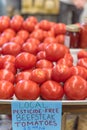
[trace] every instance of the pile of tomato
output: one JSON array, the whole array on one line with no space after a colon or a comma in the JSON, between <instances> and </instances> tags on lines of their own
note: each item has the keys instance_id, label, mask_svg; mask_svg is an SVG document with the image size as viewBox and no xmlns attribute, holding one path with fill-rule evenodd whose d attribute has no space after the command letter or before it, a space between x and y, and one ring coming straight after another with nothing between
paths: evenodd
<instances>
[{"instance_id":1,"label":"pile of tomato","mask_svg":"<svg viewBox=\"0 0 87 130\"><path fill-rule=\"evenodd\" d=\"M35 100L39 98L42 100L62 100L64 96L67 99L75 100L79 100L86 99L87 97L87 52L84 50L80 50L77 55L78 60L77 61L76 65L74 65L74 61L69 48L64 45L64 38L66 31L66 25L62 23L57 23L46 20L44 20L38 21L36 17L32 16L30 16L25 19L21 16L20 15L16 15L11 18L7 16L0 16L0 99L13 99L14 95L18 100Z\"/></svg>"}]
</instances>

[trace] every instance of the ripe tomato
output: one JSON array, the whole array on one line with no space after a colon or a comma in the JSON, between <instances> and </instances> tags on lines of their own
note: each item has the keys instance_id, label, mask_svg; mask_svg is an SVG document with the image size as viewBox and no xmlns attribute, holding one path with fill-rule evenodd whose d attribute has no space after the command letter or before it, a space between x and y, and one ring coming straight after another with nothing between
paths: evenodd
<instances>
[{"instance_id":1,"label":"ripe tomato","mask_svg":"<svg viewBox=\"0 0 87 130\"><path fill-rule=\"evenodd\" d=\"M8 33L14 36L16 36L16 32L11 28L8 28L4 30L4 33Z\"/></svg>"},{"instance_id":2,"label":"ripe tomato","mask_svg":"<svg viewBox=\"0 0 87 130\"><path fill-rule=\"evenodd\" d=\"M64 91L67 98L73 100L82 100L86 98L87 96L87 84L86 79L85 81L82 77L74 75L75 76L70 77L65 83L64 86Z\"/></svg>"},{"instance_id":3,"label":"ripe tomato","mask_svg":"<svg viewBox=\"0 0 87 130\"><path fill-rule=\"evenodd\" d=\"M45 71L46 75L46 78L47 80L51 80L52 78L52 68L41 68Z\"/></svg>"},{"instance_id":4,"label":"ripe tomato","mask_svg":"<svg viewBox=\"0 0 87 130\"><path fill-rule=\"evenodd\" d=\"M57 43L64 44L65 39L65 35L63 34L59 34L61 35L57 35L56 38Z\"/></svg>"},{"instance_id":5,"label":"ripe tomato","mask_svg":"<svg viewBox=\"0 0 87 130\"><path fill-rule=\"evenodd\" d=\"M50 80L49 80L45 82L41 85L40 90L42 99L49 100L58 100L62 99L64 92L63 91L63 87L57 82Z\"/></svg>"},{"instance_id":6,"label":"ripe tomato","mask_svg":"<svg viewBox=\"0 0 87 130\"><path fill-rule=\"evenodd\" d=\"M54 26L52 28L53 32L54 30L55 35L61 34L65 34L66 32L66 25L63 23L56 23L58 24L54 24Z\"/></svg>"},{"instance_id":7,"label":"ripe tomato","mask_svg":"<svg viewBox=\"0 0 87 130\"><path fill-rule=\"evenodd\" d=\"M50 42L42 42L42 43L38 45L38 51L45 51L45 49L47 46L48 44L49 46Z\"/></svg>"},{"instance_id":8,"label":"ripe tomato","mask_svg":"<svg viewBox=\"0 0 87 130\"><path fill-rule=\"evenodd\" d=\"M65 65L69 67L73 66L73 62L71 60L63 58L62 58L58 60L57 64L60 64Z\"/></svg>"},{"instance_id":9,"label":"ripe tomato","mask_svg":"<svg viewBox=\"0 0 87 130\"><path fill-rule=\"evenodd\" d=\"M0 32L2 32L6 29L9 28L10 24L10 17L8 16L0 16Z\"/></svg>"},{"instance_id":10,"label":"ripe tomato","mask_svg":"<svg viewBox=\"0 0 87 130\"><path fill-rule=\"evenodd\" d=\"M27 71L22 71L16 74L15 77L15 83L16 83L21 80L30 80L32 70L25 70Z\"/></svg>"},{"instance_id":11,"label":"ripe tomato","mask_svg":"<svg viewBox=\"0 0 87 130\"><path fill-rule=\"evenodd\" d=\"M67 66L62 64L59 64L55 65L52 69L52 79L58 82L65 82L71 75L69 69L71 69Z\"/></svg>"},{"instance_id":12,"label":"ripe tomato","mask_svg":"<svg viewBox=\"0 0 87 130\"><path fill-rule=\"evenodd\" d=\"M15 56L11 55L2 55L0 56L3 60L3 62L10 62L15 63Z\"/></svg>"},{"instance_id":13,"label":"ripe tomato","mask_svg":"<svg viewBox=\"0 0 87 130\"><path fill-rule=\"evenodd\" d=\"M71 61L73 63L74 60L72 55L69 51L69 53L67 53L64 55L64 59L67 60Z\"/></svg>"},{"instance_id":14,"label":"ripe tomato","mask_svg":"<svg viewBox=\"0 0 87 130\"><path fill-rule=\"evenodd\" d=\"M81 66L72 66L70 69L71 76L72 75L78 75L85 79L87 79L87 69Z\"/></svg>"},{"instance_id":15,"label":"ripe tomato","mask_svg":"<svg viewBox=\"0 0 87 130\"><path fill-rule=\"evenodd\" d=\"M31 73L31 80L35 82L40 84L46 81L47 77L46 79L46 73L43 69L37 68L38 69L34 69Z\"/></svg>"},{"instance_id":16,"label":"ripe tomato","mask_svg":"<svg viewBox=\"0 0 87 130\"><path fill-rule=\"evenodd\" d=\"M85 67L87 70L87 58L81 58L77 61L77 65L80 66Z\"/></svg>"},{"instance_id":17,"label":"ripe tomato","mask_svg":"<svg viewBox=\"0 0 87 130\"><path fill-rule=\"evenodd\" d=\"M32 54L36 55L38 51L38 45L36 43L32 42L25 42L22 46L22 51L31 53Z\"/></svg>"},{"instance_id":18,"label":"ripe tomato","mask_svg":"<svg viewBox=\"0 0 87 130\"><path fill-rule=\"evenodd\" d=\"M22 26L24 20L22 16L18 15L14 15L10 21L10 24L11 28L15 30L16 31L20 30Z\"/></svg>"},{"instance_id":19,"label":"ripe tomato","mask_svg":"<svg viewBox=\"0 0 87 130\"><path fill-rule=\"evenodd\" d=\"M39 28L43 30L47 31L51 29L51 25L49 21L47 20L41 20L39 23Z\"/></svg>"},{"instance_id":20,"label":"ripe tomato","mask_svg":"<svg viewBox=\"0 0 87 130\"><path fill-rule=\"evenodd\" d=\"M29 37L29 32L23 29L21 31L20 29L17 33L17 36L21 37L25 42Z\"/></svg>"},{"instance_id":21,"label":"ripe tomato","mask_svg":"<svg viewBox=\"0 0 87 130\"><path fill-rule=\"evenodd\" d=\"M56 43L57 42L55 37L47 37L44 39L44 43L48 43L46 42L51 43Z\"/></svg>"},{"instance_id":22,"label":"ripe tomato","mask_svg":"<svg viewBox=\"0 0 87 130\"><path fill-rule=\"evenodd\" d=\"M61 58L63 58L66 53L66 49L68 52L68 48L61 44L55 43L51 43L48 45L47 46L45 49L46 53L46 58L51 61L56 61L60 59Z\"/></svg>"},{"instance_id":23,"label":"ripe tomato","mask_svg":"<svg viewBox=\"0 0 87 130\"><path fill-rule=\"evenodd\" d=\"M39 23L38 22L38 19L37 18L33 16L30 16L26 18L26 20L31 22L35 24Z\"/></svg>"},{"instance_id":24,"label":"ripe tomato","mask_svg":"<svg viewBox=\"0 0 87 130\"><path fill-rule=\"evenodd\" d=\"M9 42L5 43L2 47L2 54L7 55L5 54L10 55L11 55L15 56L21 52L21 46L18 44L14 42Z\"/></svg>"},{"instance_id":25,"label":"ripe tomato","mask_svg":"<svg viewBox=\"0 0 87 130\"><path fill-rule=\"evenodd\" d=\"M37 60L46 59L46 52L44 51L39 51L36 56L37 58Z\"/></svg>"},{"instance_id":26,"label":"ripe tomato","mask_svg":"<svg viewBox=\"0 0 87 130\"><path fill-rule=\"evenodd\" d=\"M15 87L15 96L20 100L36 100L40 95L40 88L38 84L33 81L29 80L28 81L26 80L22 80L18 82Z\"/></svg>"},{"instance_id":27,"label":"ripe tomato","mask_svg":"<svg viewBox=\"0 0 87 130\"><path fill-rule=\"evenodd\" d=\"M40 59L42 60L38 60L36 63L36 68L52 68L53 67L53 63L45 59Z\"/></svg>"},{"instance_id":28,"label":"ripe tomato","mask_svg":"<svg viewBox=\"0 0 87 130\"><path fill-rule=\"evenodd\" d=\"M35 66L37 60L35 55L25 52L22 52L16 56L15 63L16 68L23 69L29 69Z\"/></svg>"},{"instance_id":29,"label":"ripe tomato","mask_svg":"<svg viewBox=\"0 0 87 130\"><path fill-rule=\"evenodd\" d=\"M36 43L38 46L40 43L41 42L37 39L33 38L29 38L28 37L27 42Z\"/></svg>"},{"instance_id":30,"label":"ripe tomato","mask_svg":"<svg viewBox=\"0 0 87 130\"><path fill-rule=\"evenodd\" d=\"M20 36L16 36L14 37L9 41L14 42L18 44L21 45L25 42L24 41Z\"/></svg>"},{"instance_id":31,"label":"ripe tomato","mask_svg":"<svg viewBox=\"0 0 87 130\"><path fill-rule=\"evenodd\" d=\"M15 35L9 31L5 31L0 35L6 37L7 41L10 41Z\"/></svg>"},{"instance_id":32,"label":"ripe tomato","mask_svg":"<svg viewBox=\"0 0 87 130\"><path fill-rule=\"evenodd\" d=\"M6 69L0 69L0 80L6 80L11 82L14 83L15 78L13 73L10 71Z\"/></svg>"},{"instance_id":33,"label":"ripe tomato","mask_svg":"<svg viewBox=\"0 0 87 130\"><path fill-rule=\"evenodd\" d=\"M87 51L83 49L81 50L79 50L78 54L77 52L77 57L78 59L83 58L87 58Z\"/></svg>"},{"instance_id":34,"label":"ripe tomato","mask_svg":"<svg viewBox=\"0 0 87 130\"><path fill-rule=\"evenodd\" d=\"M0 36L0 46L1 48L3 44L9 41L8 40L5 36Z\"/></svg>"},{"instance_id":35,"label":"ripe tomato","mask_svg":"<svg viewBox=\"0 0 87 130\"><path fill-rule=\"evenodd\" d=\"M23 23L23 29L24 29L31 33L32 32L34 31L35 25L35 24L28 20L25 20Z\"/></svg>"},{"instance_id":36,"label":"ripe tomato","mask_svg":"<svg viewBox=\"0 0 87 130\"><path fill-rule=\"evenodd\" d=\"M10 71L14 74L16 74L16 71L15 64L11 62L6 62L6 60L3 64L3 65L2 69L6 69Z\"/></svg>"},{"instance_id":37,"label":"ripe tomato","mask_svg":"<svg viewBox=\"0 0 87 130\"><path fill-rule=\"evenodd\" d=\"M11 99L14 94L14 87L12 83L8 81L4 80L0 80L0 99Z\"/></svg>"},{"instance_id":38,"label":"ripe tomato","mask_svg":"<svg viewBox=\"0 0 87 130\"><path fill-rule=\"evenodd\" d=\"M39 29L35 29L30 35L30 38L34 38L37 39L42 42L44 39L44 35L43 30Z\"/></svg>"}]
</instances>

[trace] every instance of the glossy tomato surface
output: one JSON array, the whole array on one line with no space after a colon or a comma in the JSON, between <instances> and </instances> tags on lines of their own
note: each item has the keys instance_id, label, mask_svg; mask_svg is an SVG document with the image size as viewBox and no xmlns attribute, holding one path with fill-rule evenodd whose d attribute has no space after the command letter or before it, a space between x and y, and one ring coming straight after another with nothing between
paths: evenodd
<instances>
[{"instance_id":1,"label":"glossy tomato surface","mask_svg":"<svg viewBox=\"0 0 87 130\"><path fill-rule=\"evenodd\" d=\"M64 92L63 93L63 88L59 83L52 80L49 80L45 82L41 85L40 90L41 88L41 95L42 99L49 100L57 100L62 99Z\"/></svg>"},{"instance_id":2,"label":"glossy tomato surface","mask_svg":"<svg viewBox=\"0 0 87 130\"><path fill-rule=\"evenodd\" d=\"M87 81L82 78L82 77L74 75L75 76L70 77L66 82L64 85L64 91L67 98L73 100L82 100L86 98L87 96Z\"/></svg>"},{"instance_id":3,"label":"glossy tomato surface","mask_svg":"<svg viewBox=\"0 0 87 130\"><path fill-rule=\"evenodd\" d=\"M34 82L30 80L26 81L28 80L22 80L18 82L15 87L15 93L16 97L20 100L36 100L40 95L40 89L37 83Z\"/></svg>"},{"instance_id":4,"label":"glossy tomato surface","mask_svg":"<svg viewBox=\"0 0 87 130\"><path fill-rule=\"evenodd\" d=\"M14 86L11 82L4 80L0 80L0 99L11 99L14 94Z\"/></svg>"}]
</instances>

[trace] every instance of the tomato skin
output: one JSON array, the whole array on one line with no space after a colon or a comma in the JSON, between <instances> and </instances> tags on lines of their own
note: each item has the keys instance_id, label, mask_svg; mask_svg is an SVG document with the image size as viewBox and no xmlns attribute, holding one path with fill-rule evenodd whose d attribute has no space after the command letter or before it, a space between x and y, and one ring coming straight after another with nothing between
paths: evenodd
<instances>
[{"instance_id":1,"label":"tomato skin","mask_svg":"<svg viewBox=\"0 0 87 130\"><path fill-rule=\"evenodd\" d=\"M58 24L54 24L54 26L52 28L53 32L54 30L55 35L61 34L65 34L66 32L66 25L63 23L56 23Z\"/></svg>"},{"instance_id":2,"label":"tomato skin","mask_svg":"<svg viewBox=\"0 0 87 130\"><path fill-rule=\"evenodd\" d=\"M32 70L25 70L27 71L22 71L16 74L15 77L15 83L19 82L21 80L30 80L31 78L31 74Z\"/></svg>"},{"instance_id":3,"label":"tomato skin","mask_svg":"<svg viewBox=\"0 0 87 130\"><path fill-rule=\"evenodd\" d=\"M11 55L2 55L1 57L4 63L5 62L10 62L15 63L15 56Z\"/></svg>"},{"instance_id":4,"label":"tomato skin","mask_svg":"<svg viewBox=\"0 0 87 130\"><path fill-rule=\"evenodd\" d=\"M37 39L33 38L28 38L26 42L36 43L38 46L40 43L41 42Z\"/></svg>"},{"instance_id":5,"label":"tomato skin","mask_svg":"<svg viewBox=\"0 0 87 130\"><path fill-rule=\"evenodd\" d=\"M9 41L14 42L18 44L21 45L25 42L24 41L20 36L16 36L14 37Z\"/></svg>"},{"instance_id":6,"label":"tomato skin","mask_svg":"<svg viewBox=\"0 0 87 130\"><path fill-rule=\"evenodd\" d=\"M10 24L10 17L8 16L0 16L0 32L2 32L6 29L9 28Z\"/></svg>"},{"instance_id":7,"label":"tomato skin","mask_svg":"<svg viewBox=\"0 0 87 130\"><path fill-rule=\"evenodd\" d=\"M57 43L64 44L65 39L65 35L61 34L59 35L57 35L56 38Z\"/></svg>"},{"instance_id":8,"label":"tomato skin","mask_svg":"<svg viewBox=\"0 0 87 130\"><path fill-rule=\"evenodd\" d=\"M46 75L46 78L47 80L51 80L52 78L52 68L41 68L45 71Z\"/></svg>"},{"instance_id":9,"label":"tomato skin","mask_svg":"<svg viewBox=\"0 0 87 130\"><path fill-rule=\"evenodd\" d=\"M4 80L0 80L0 99L8 99L12 98L12 97L14 94L14 86L11 82Z\"/></svg>"},{"instance_id":10,"label":"tomato skin","mask_svg":"<svg viewBox=\"0 0 87 130\"><path fill-rule=\"evenodd\" d=\"M24 20L22 16L18 15L14 15L10 21L10 24L11 28L15 30L16 31L20 30L22 26Z\"/></svg>"},{"instance_id":11,"label":"tomato skin","mask_svg":"<svg viewBox=\"0 0 87 130\"><path fill-rule=\"evenodd\" d=\"M33 43L29 42L25 42L22 46L22 51L31 53L32 54L36 55L38 51L38 45L37 44L32 42Z\"/></svg>"},{"instance_id":12,"label":"tomato skin","mask_svg":"<svg viewBox=\"0 0 87 130\"><path fill-rule=\"evenodd\" d=\"M65 65L69 67L72 67L73 66L73 62L71 62L71 61L67 59L67 60L64 58L62 58L58 60L57 64L60 64Z\"/></svg>"},{"instance_id":13,"label":"tomato skin","mask_svg":"<svg viewBox=\"0 0 87 130\"><path fill-rule=\"evenodd\" d=\"M22 80L18 82L15 87L15 96L20 100L36 100L40 95L40 88L38 84L33 81L29 80L28 81L26 80Z\"/></svg>"},{"instance_id":14,"label":"tomato skin","mask_svg":"<svg viewBox=\"0 0 87 130\"><path fill-rule=\"evenodd\" d=\"M76 75L78 75L85 79L87 79L87 69L81 66L77 66L79 65L75 66L72 66L70 69L71 76Z\"/></svg>"},{"instance_id":15,"label":"tomato skin","mask_svg":"<svg viewBox=\"0 0 87 130\"><path fill-rule=\"evenodd\" d=\"M55 65L52 69L52 79L58 82L65 82L71 75L70 70L69 72L70 68L67 66L62 64L59 64Z\"/></svg>"},{"instance_id":16,"label":"tomato skin","mask_svg":"<svg viewBox=\"0 0 87 130\"><path fill-rule=\"evenodd\" d=\"M33 16L30 16L26 18L26 20L31 22L35 24L39 23L38 22L38 19L37 18Z\"/></svg>"},{"instance_id":17,"label":"tomato skin","mask_svg":"<svg viewBox=\"0 0 87 130\"><path fill-rule=\"evenodd\" d=\"M87 51L85 50L81 50L77 53L77 57L78 59L83 58L87 58Z\"/></svg>"},{"instance_id":18,"label":"tomato skin","mask_svg":"<svg viewBox=\"0 0 87 130\"><path fill-rule=\"evenodd\" d=\"M46 42L51 43L56 43L57 42L55 37L47 37L44 39L44 43L48 43Z\"/></svg>"},{"instance_id":19,"label":"tomato skin","mask_svg":"<svg viewBox=\"0 0 87 130\"><path fill-rule=\"evenodd\" d=\"M40 90L41 95L42 99L49 100L58 100L62 99L64 93L63 88L59 83L52 80L49 80L45 82L41 85Z\"/></svg>"},{"instance_id":20,"label":"tomato skin","mask_svg":"<svg viewBox=\"0 0 87 130\"><path fill-rule=\"evenodd\" d=\"M1 48L3 44L4 46L4 43L8 42L8 39L4 36L0 36L0 46Z\"/></svg>"},{"instance_id":21,"label":"tomato skin","mask_svg":"<svg viewBox=\"0 0 87 130\"><path fill-rule=\"evenodd\" d=\"M36 56L37 58L37 60L46 59L46 52L44 51L39 51Z\"/></svg>"},{"instance_id":22,"label":"tomato skin","mask_svg":"<svg viewBox=\"0 0 87 130\"><path fill-rule=\"evenodd\" d=\"M6 69L0 69L0 80L6 80L12 82L10 83L14 83L15 78L13 73L10 71Z\"/></svg>"},{"instance_id":23,"label":"tomato skin","mask_svg":"<svg viewBox=\"0 0 87 130\"><path fill-rule=\"evenodd\" d=\"M64 87L64 91L67 98L73 100L82 100L86 98L87 96L87 84L86 79L85 81L82 77L78 76L75 76L75 75L71 77L65 82Z\"/></svg>"},{"instance_id":24,"label":"tomato skin","mask_svg":"<svg viewBox=\"0 0 87 130\"><path fill-rule=\"evenodd\" d=\"M21 37L25 42L29 37L29 32L23 29L22 29L17 32L17 36Z\"/></svg>"},{"instance_id":25,"label":"tomato skin","mask_svg":"<svg viewBox=\"0 0 87 130\"><path fill-rule=\"evenodd\" d=\"M49 21L47 20L41 20L39 23L39 28L43 30L47 31L51 29L51 25Z\"/></svg>"},{"instance_id":26,"label":"tomato skin","mask_svg":"<svg viewBox=\"0 0 87 130\"><path fill-rule=\"evenodd\" d=\"M16 68L23 69L29 69L35 66L37 60L35 55L25 52L22 52L16 56L15 60L15 64Z\"/></svg>"},{"instance_id":27,"label":"tomato skin","mask_svg":"<svg viewBox=\"0 0 87 130\"><path fill-rule=\"evenodd\" d=\"M36 68L52 68L53 66L52 62L49 61L45 59L40 59L42 60L38 60L36 63Z\"/></svg>"},{"instance_id":28,"label":"tomato skin","mask_svg":"<svg viewBox=\"0 0 87 130\"><path fill-rule=\"evenodd\" d=\"M34 69L31 73L31 80L35 82L40 84L46 81L47 78L46 73L43 69L37 68L38 69Z\"/></svg>"},{"instance_id":29,"label":"tomato skin","mask_svg":"<svg viewBox=\"0 0 87 130\"><path fill-rule=\"evenodd\" d=\"M66 53L66 48L68 52L68 48L61 44L56 43L52 43L46 46L48 47L45 48L46 54L46 59L50 60L51 61L56 61L60 59L61 58L63 58Z\"/></svg>"},{"instance_id":30,"label":"tomato skin","mask_svg":"<svg viewBox=\"0 0 87 130\"><path fill-rule=\"evenodd\" d=\"M77 61L77 65L80 66L85 67L87 70L87 58L81 58Z\"/></svg>"},{"instance_id":31,"label":"tomato skin","mask_svg":"<svg viewBox=\"0 0 87 130\"><path fill-rule=\"evenodd\" d=\"M21 52L21 46L18 44L14 42L9 42L5 43L2 47L2 54L6 55L6 54L15 56Z\"/></svg>"}]
</instances>

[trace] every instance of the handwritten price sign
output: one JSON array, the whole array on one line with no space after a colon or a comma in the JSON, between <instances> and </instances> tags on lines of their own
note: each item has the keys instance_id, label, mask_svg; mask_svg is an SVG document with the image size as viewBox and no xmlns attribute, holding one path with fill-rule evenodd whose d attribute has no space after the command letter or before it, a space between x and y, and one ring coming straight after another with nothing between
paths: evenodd
<instances>
[{"instance_id":1,"label":"handwritten price sign","mask_svg":"<svg viewBox=\"0 0 87 130\"><path fill-rule=\"evenodd\" d=\"M62 104L61 102L51 101L12 101L11 105L12 109L12 124L13 130L41 130L61 130L61 126Z\"/></svg>"}]
</instances>

